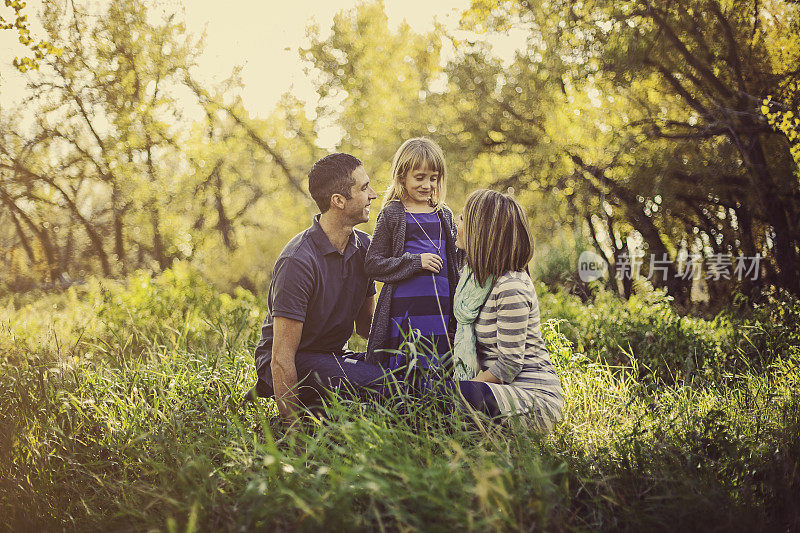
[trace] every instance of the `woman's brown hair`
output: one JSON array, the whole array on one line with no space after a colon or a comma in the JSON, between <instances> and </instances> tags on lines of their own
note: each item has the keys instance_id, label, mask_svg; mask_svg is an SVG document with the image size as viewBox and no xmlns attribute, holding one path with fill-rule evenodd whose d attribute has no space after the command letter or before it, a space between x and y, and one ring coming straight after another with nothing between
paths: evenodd
<instances>
[{"instance_id":1,"label":"woman's brown hair","mask_svg":"<svg viewBox=\"0 0 800 533\"><path fill-rule=\"evenodd\" d=\"M525 270L533 255L533 243L526 214L517 201L509 195L485 189L480 189L473 192L468 198L464 207L463 234L467 262L475 274L479 284L484 285L490 276L496 278L510 271L520 271Z\"/></svg>"}]
</instances>

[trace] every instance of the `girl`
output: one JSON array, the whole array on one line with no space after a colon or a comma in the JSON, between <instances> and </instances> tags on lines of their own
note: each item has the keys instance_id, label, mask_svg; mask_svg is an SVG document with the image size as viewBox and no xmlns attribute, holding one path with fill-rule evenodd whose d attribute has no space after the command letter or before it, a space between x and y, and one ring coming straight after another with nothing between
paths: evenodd
<instances>
[{"instance_id":1,"label":"girl","mask_svg":"<svg viewBox=\"0 0 800 533\"><path fill-rule=\"evenodd\" d=\"M365 260L365 271L368 276L384 283L376 307L367 349L367 360L394 369L409 362L397 351L406 335L421 336L433 360L421 356L416 364L424 368L437 364L450 349L452 296L457 286L461 257L455 246L455 226L452 212L444 205L446 176L446 166L442 149L433 141L426 138L413 138L404 142L394 155L391 170L392 182L387 192Z\"/></svg>"}]
</instances>

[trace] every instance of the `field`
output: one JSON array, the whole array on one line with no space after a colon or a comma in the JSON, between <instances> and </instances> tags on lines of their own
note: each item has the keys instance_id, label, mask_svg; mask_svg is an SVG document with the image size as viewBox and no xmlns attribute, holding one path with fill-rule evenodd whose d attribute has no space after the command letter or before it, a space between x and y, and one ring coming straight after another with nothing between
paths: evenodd
<instances>
[{"instance_id":1,"label":"field","mask_svg":"<svg viewBox=\"0 0 800 533\"><path fill-rule=\"evenodd\" d=\"M246 291L219 293L188 268L180 265L155 278L139 273L124 283L93 281L57 294L6 296L0 304L0 530L319 530L322 526L336 530L782 530L800 528L800 302L780 293L738 306L709 319L679 316L663 293L644 289L627 303L598 290L589 302L538 286L546 336L565 389L565 419L551 435L541 435L514 422L503 427L470 415L444 415L406 397L369 405L333 400L327 421L308 419L298 431L283 432L271 399L240 409L241 396L254 382L252 353L266 304Z\"/></svg>"}]
</instances>

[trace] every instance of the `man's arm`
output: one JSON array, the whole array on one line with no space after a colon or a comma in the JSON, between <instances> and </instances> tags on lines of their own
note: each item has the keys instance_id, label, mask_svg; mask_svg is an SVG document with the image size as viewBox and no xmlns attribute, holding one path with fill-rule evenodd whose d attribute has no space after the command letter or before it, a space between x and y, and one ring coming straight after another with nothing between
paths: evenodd
<instances>
[{"instance_id":1,"label":"man's arm","mask_svg":"<svg viewBox=\"0 0 800 533\"><path fill-rule=\"evenodd\" d=\"M369 336L375 305L375 299L374 295L369 295L364 301L360 309L356 318L355 325L356 333L366 340Z\"/></svg>"},{"instance_id":2,"label":"man's arm","mask_svg":"<svg viewBox=\"0 0 800 533\"><path fill-rule=\"evenodd\" d=\"M295 409L299 404L296 389L298 379L295 362L296 353L300 342L304 323L299 321L279 316L274 317L272 354L271 365L274 391L279 413L284 418L292 419L295 415Z\"/></svg>"}]
</instances>

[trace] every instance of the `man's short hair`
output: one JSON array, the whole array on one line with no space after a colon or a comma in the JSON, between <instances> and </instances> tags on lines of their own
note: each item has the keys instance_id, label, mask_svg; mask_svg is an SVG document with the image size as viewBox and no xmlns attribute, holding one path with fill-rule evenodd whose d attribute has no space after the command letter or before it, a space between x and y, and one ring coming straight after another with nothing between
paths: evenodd
<instances>
[{"instance_id":1,"label":"man's short hair","mask_svg":"<svg viewBox=\"0 0 800 533\"><path fill-rule=\"evenodd\" d=\"M347 199L351 198L350 191L355 182L352 172L363 164L359 159L349 154L343 153L334 153L324 157L316 162L309 172L309 190L312 197L323 214L330 209L332 194L340 194Z\"/></svg>"}]
</instances>

